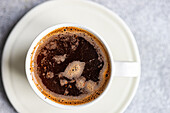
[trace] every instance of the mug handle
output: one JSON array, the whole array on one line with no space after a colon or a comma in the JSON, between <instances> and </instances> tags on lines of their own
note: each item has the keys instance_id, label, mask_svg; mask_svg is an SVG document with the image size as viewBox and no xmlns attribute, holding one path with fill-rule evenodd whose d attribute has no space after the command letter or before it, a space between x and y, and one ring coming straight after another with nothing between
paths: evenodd
<instances>
[{"instance_id":1,"label":"mug handle","mask_svg":"<svg viewBox=\"0 0 170 113\"><path fill-rule=\"evenodd\" d=\"M125 61L127 62L121 61L115 61L114 65L115 63L115 76L118 77L136 77L140 76L140 66L139 62L129 62Z\"/></svg>"}]
</instances>

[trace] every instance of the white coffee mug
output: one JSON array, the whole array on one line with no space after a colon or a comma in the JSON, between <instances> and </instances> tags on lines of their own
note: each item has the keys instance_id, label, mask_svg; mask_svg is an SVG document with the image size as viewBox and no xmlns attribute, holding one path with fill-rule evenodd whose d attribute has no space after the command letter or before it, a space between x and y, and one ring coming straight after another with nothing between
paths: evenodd
<instances>
[{"instance_id":1,"label":"white coffee mug","mask_svg":"<svg viewBox=\"0 0 170 113\"><path fill-rule=\"evenodd\" d=\"M47 30L42 31L35 39L31 45L29 49L26 57L26 61L25 66L27 78L32 88L37 95L46 102L56 107L62 108L65 109L72 109L86 107L91 105L97 102L98 101L106 94L110 87L112 80L113 82L113 77L117 76L124 77L135 77L137 76L139 72L138 63L134 62L122 62L114 61L111 51L108 45L102 37L97 33L91 29L85 26L80 25L76 24L72 24L69 23L65 24L59 24L46 29ZM64 27L68 27L70 26L80 28L85 30L91 33L99 39L106 48L109 56L110 57L111 73L110 79L107 86L103 92L103 93L99 94L101 95L95 99L94 100L84 104L78 105L66 105L60 104L49 99L45 97L46 96L42 94L36 86L36 85L33 80L34 76L32 75L30 70L31 56L35 54L36 51L35 50L33 54L31 54L36 46L42 38L52 31L53 31L59 28Z\"/></svg>"}]
</instances>

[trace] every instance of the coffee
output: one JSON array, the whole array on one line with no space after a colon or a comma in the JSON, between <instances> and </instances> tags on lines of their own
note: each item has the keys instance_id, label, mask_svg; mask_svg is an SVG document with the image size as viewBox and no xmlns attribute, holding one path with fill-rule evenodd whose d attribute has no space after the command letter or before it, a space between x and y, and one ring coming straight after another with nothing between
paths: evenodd
<instances>
[{"instance_id":1,"label":"coffee","mask_svg":"<svg viewBox=\"0 0 170 113\"><path fill-rule=\"evenodd\" d=\"M86 103L91 101L98 97L102 93L106 87L110 78L111 70L109 57L104 45L91 33L83 29L75 27L63 27L55 30L49 33L39 41L39 42L35 47L32 53L30 67L33 80L37 87L45 97L58 103L66 105L77 105Z\"/></svg>"}]
</instances>

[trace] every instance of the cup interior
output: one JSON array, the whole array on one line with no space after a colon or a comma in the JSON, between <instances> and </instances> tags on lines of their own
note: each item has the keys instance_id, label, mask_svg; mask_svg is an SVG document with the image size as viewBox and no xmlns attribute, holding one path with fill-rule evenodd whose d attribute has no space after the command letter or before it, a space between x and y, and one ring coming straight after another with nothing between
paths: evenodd
<instances>
[{"instance_id":1,"label":"cup interior","mask_svg":"<svg viewBox=\"0 0 170 113\"><path fill-rule=\"evenodd\" d=\"M97 33L93 30L85 26L76 24L60 24L53 26L49 28L48 28L39 34L35 39L29 49L26 57L26 61L25 66L27 78L32 88L37 95L42 99L49 104L53 105L53 106L65 109L72 109L85 107L90 106L100 100L108 91L111 85L112 80L114 75L115 69L114 62L111 51L108 45L102 37ZM101 94L95 99L94 100L84 104L78 105L65 105L57 103L45 97L39 90L36 86L32 79L33 79L34 76L31 76L30 65L32 53L35 47L40 40L45 36L52 31L54 31L54 30L62 27L75 27L83 29L91 33L102 43L104 47L107 52L110 59L111 75L108 83L107 86Z\"/></svg>"}]
</instances>

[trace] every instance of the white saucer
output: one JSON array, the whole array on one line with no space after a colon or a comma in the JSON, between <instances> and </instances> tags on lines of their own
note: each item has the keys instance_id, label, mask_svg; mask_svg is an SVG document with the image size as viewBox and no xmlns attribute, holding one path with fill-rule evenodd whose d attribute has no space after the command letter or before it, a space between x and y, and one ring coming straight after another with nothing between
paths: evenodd
<instances>
[{"instance_id":1,"label":"white saucer","mask_svg":"<svg viewBox=\"0 0 170 113\"><path fill-rule=\"evenodd\" d=\"M54 107L48 104L42 100L34 93L29 84L26 77L24 66L26 53L31 43L38 34L45 29L56 24L69 22L70 23L75 23L79 24L84 25L94 30L102 36L106 41L110 47L113 54L115 60L122 61L134 61L138 62L140 68L140 61L139 54L136 43L132 34L129 29L121 19L115 14L102 6L88 1L74 0L57 0L55 1L48 1L34 8L30 11L20 20L11 33L6 43L3 54L2 63L2 74L4 86L8 97L12 104L18 112L23 113L39 113L37 112L46 113L105 113L119 113L124 111L129 104L133 97L139 84L140 74L136 78L119 77L115 77L112 83L111 88L105 96L97 103L87 108L83 108L78 110L65 110Z\"/></svg>"}]
</instances>

